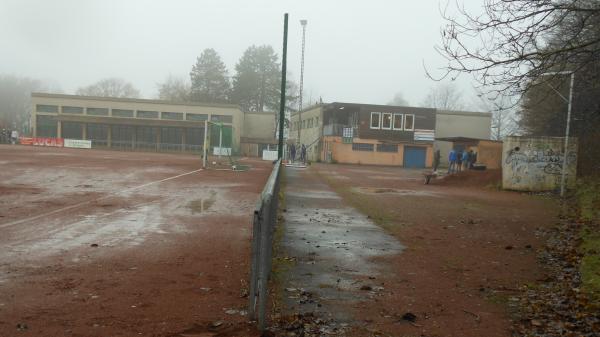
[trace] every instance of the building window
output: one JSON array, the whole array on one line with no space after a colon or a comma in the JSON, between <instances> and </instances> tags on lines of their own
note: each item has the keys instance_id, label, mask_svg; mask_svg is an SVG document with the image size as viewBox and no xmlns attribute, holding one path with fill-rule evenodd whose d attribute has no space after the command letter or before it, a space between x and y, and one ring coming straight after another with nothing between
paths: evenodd
<instances>
[{"instance_id":1,"label":"building window","mask_svg":"<svg viewBox=\"0 0 600 337\"><path fill-rule=\"evenodd\" d=\"M138 110L137 113L137 117L140 118L157 119L159 114L158 111L144 111Z\"/></svg>"},{"instance_id":2,"label":"building window","mask_svg":"<svg viewBox=\"0 0 600 337\"><path fill-rule=\"evenodd\" d=\"M404 130L409 131L413 131L414 129L414 116L413 114L409 115L410 114L406 114L404 117Z\"/></svg>"},{"instance_id":3,"label":"building window","mask_svg":"<svg viewBox=\"0 0 600 337\"><path fill-rule=\"evenodd\" d=\"M37 112L54 113L58 113L58 106L54 105L38 105L40 104L36 105L36 110Z\"/></svg>"},{"instance_id":4,"label":"building window","mask_svg":"<svg viewBox=\"0 0 600 337\"><path fill-rule=\"evenodd\" d=\"M62 122L61 129L61 134L62 138L73 139L82 139L83 137L83 123L66 122Z\"/></svg>"},{"instance_id":5,"label":"building window","mask_svg":"<svg viewBox=\"0 0 600 337\"><path fill-rule=\"evenodd\" d=\"M62 106L61 109L61 113L66 114L83 114L83 110L85 110L81 107L65 106Z\"/></svg>"},{"instance_id":6,"label":"building window","mask_svg":"<svg viewBox=\"0 0 600 337\"><path fill-rule=\"evenodd\" d=\"M87 115L98 116L108 116L108 108L87 108Z\"/></svg>"},{"instance_id":7,"label":"building window","mask_svg":"<svg viewBox=\"0 0 600 337\"><path fill-rule=\"evenodd\" d=\"M372 129L380 129L381 127L381 113L377 112L371 112L371 116L370 127Z\"/></svg>"},{"instance_id":8,"label":"building window","mask_svg":"<svg viewBox=\"0 0 600 337\"><path fill-rule=\"evenodd\" d=\"M163 112L161 113L162 119L175 120L183 120L183 113L179 112Z\"/></svg>"},{"instance_id":9,"label":"building window","mask_svg":"<svg viewBox=\"0 0 600 337\"><path fill-rule=\"evenodd\" d=\"M319 121L319 117L316 117L315 122L315 126L318 126Z\"/></svg>"},{"instance_id":10,"label":"building window","mask_svg":"<svg viewBox=\"0 0 600 337\"><path fill-rule=\"evenodd\" d=\"M208 115L206 114L201 114L187 113L186 116L186 120L193 121L204 121L208 119Z\"/></svg>"},{"instance_id":11,"label":"building window","mask_svg":"<svg viewBox=\"0 0 600 337\"><path fill-rule=\"evenodd\" d=\"M352 150L355 151L374 151L374 144L362 143L353 143L352 146Z\"/></svg>"},{"instance_id":12,"label":"building window","mask_svg":"<svg viewBox=\"0 0 600 337\"><path fill-rule=\"evenodd\" d=\"M114 109L112 109L112 116L116 117L120 117L133 118L134 115L133 110Z\"/></svg>"},{"instance_id":13,"label":"building window","mask_svg":"<svg viewBox=\"0 0 600 337\"><path fill-rule=\"evenodd\" d=\"M382 129L391 130L392 128L392 114L390 113L383 113L382 116Z\"/></svg>"},{"instance_id":14,"label":"building window","mask_svg":"<svg viewBox=\"0 0 600 337\"><path fill-rule=\"evenodd\" d=\"M57 137L57 121L52 116L38 115L36 118L36 129L37 137Z\"/></svg>"},{"instance_id":15,"label":"building window","mask_svg":"<svg viewBox=\"0 0 600 337\"><path fill-rule=\"evenodd\" d=\"M398 151L398 145L396 144L378 144L377 147L377 152L384 152L397 153Z\"/></svg>"},{"instance_id":16,"label":"building window","mask_svg":"<svg viewBox=\"0 0 600 337\"><path fill-rule=\"evenodd\" d=\"M233 116L229 115L211 115L211 121L216 121L224 123L232 123L233 121Z\"/></svg>"},{"instance_id":17,"label":"building window","mask_svg":"<svg viewBox=\"0 0 600 337\"><path fill-rule=\"evenodd\" d=\"M306 129L306 120L303 120L302 123L302 129Z\"/></svg>"},{"instance_id":18,"label":"building window","mask_svg":"<svg viewBox=\"0 0 600 337\"><path fill-rule=\"evenodd\" d=\"M402 114L394 114L393 121L393 129L396 130L402 130L403 128L403 121L404 115Z\"/></svg>"}]
</instances>

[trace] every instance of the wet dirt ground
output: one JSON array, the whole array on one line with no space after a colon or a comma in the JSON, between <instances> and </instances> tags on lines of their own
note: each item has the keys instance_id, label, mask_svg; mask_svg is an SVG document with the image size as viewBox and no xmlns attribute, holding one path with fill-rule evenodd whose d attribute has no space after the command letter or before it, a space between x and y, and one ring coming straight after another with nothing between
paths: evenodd
<instances>
[{"instance_id":1,"label":"wet dirt ground","mask_svg":"<svg viewBox=\"0 0 600 337\"><path fill-rule=\"evenodd\" d=\"M200 170L201 162L198 156L13 146L0 146L0 336L158 336L203 335L251 336L256 335L243 316L246 303L243 293L248 278L252 211L271 169L270 163L245 160L254 168L245 172Z\"/></svg>"},{"instance_id":2,"label":"wet dirt ground","mask_svg":"<svg viewBox=\"0 0 600 337\"><path fill-rule=\"evenodd\" d=\"M316 164L301 172L291 173L286 169L287 191L286 234L284 238L284 254L295 262L284 285L284 313L313 311L328 321L328 329L335 326L338 336L511 336L510 321L515 305L513 296L525 285L545 277L536 262L536 248L541 246L538 229L556 223L556 204L552 198L496 190L496 172L470 172L451 179L433 181L430 185L424 185L420 171L386 167ZM350 239L342 228L353 228L357 222L370 228L374 222L378 224L377 240L361 234Z\"/></svg>"}]
</instances>

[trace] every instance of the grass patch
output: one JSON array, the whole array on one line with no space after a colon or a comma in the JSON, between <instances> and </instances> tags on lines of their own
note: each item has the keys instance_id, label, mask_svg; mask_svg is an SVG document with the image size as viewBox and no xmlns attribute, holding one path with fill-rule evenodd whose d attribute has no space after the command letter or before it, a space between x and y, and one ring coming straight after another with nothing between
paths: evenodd
<instances>
[{"instance_id":1,"label":"grass patch","mask_svg":"<svg viewBox=\"0 0 600 337\"><path fill-rule=\"evenodd\" d=\"M272 267L271 272L270 287L272 306L272 312L275 313L280 312L282 303L285 296L284 285L286 281L286 276L291 268L295 265L295 260L287 258L286 253L282 245L282 242L285 231L285 220L282 213L286 207L285 192L286 183L285 170L281 169L280 174L279 204L279 208L277 214L277 225L273 236Z\"/></svg>"},{"instance_id":2,"label":"grass patch","mask_svg":"<svg viewBox=\"0 0 600 337\"><path fill-rule=\"evenodd\" d=\"M576 196L580 218L585 221L591 221L600 222L600 178L587 178L579 181L577 188Z\"/></svg>"},{"instance_id":3,"label":"grass patch","mask_svg":"<svg viewBox=\"0 0 600 337\"><path fill-rule=\"evenodd\" d=\"M590 226L583 229L581 237L582 241L580 248L583 255L579 268L581 276L582 286L583 290L596 300L600 300L600 233L597 228L593 229Z\"/></svg>"},{"instance_id":4,"label":"grass patch","mask_svg":"<svg viewBox=\"0 0 600 337\"><path fill-rule=\"evenodd\" d=\"M582 288L593 300L600 301L600 177L581 179L578 183L575 195L579 220L587 224L581 232L581 244L579 248L582 256L579 268L582 284Z\"/></svg>"}]
</instances>

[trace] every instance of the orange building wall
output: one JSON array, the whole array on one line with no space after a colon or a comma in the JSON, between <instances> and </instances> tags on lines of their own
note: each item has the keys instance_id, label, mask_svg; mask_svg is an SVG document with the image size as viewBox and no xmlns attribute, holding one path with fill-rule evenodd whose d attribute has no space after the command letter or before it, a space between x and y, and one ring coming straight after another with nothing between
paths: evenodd
<instances>
[{"instance_id":1,"label":"orange building wall","mask_svg":"<svg viewBox=\"0 0 600 337\"><path fill-rule=\"evenodd\" d=\"M344 144L341 137L324 137L323 141L324 143L322 156L322 160L327 160L327 151L331 151L332 159L339 163L361 164L374 165L403 166L404 146L409 146L422 147L426 148L426 167L431 167L433 159L433 144L399 144L397 153L370 151L352 151L352 144ZM355 138L354 142L358 143L381 144L377 140L367 139L361 139Z\"/></svg>"},{"instance_id":2,"label":"orange building wall","mask_svg":"<svg viewBox=\"0 0 600 337\"><path fill-rule=\"evenodd\" d=\"M502 148L503 144L502 142L488 141L483 140L479 141L478 148L477 162L486 165L487 169L500 169L502 166Z\"/></svg>"}]
</instances>

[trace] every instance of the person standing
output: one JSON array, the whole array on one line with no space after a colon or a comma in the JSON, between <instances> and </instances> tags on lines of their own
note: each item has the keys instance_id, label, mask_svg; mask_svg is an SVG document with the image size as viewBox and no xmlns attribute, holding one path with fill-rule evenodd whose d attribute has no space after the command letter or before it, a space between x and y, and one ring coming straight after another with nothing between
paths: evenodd
<instances>
[{"instance_id":1,"label":"person standing","mask_svg":"<svg viewBox=\"0 0 600 337\"><path fill-rule=\"evenodd\" d=\"M439 149L435 151L433 161L433 172L436 172L439 166L440 161L441 157L440 151Z\"/></svg>"},{"instance_id":2,"label":"person standing","mask_svg":"<svg viewBox=\"0 0 600 337\"><path fill-rule=\"evenodd\" d=\"M470 162L470 154L469 152L465 150L462 155L462 159L463 169L465 171L469 168Z\"/></svg>"},{"instance_id":3,"label":"person standing","mask_svg":"<svg viewBox=\"0 0 600 337\"><path fill-rule=\"evenodd\" d=\"M295 160L296 153L296 149L295 144L292 144L290 150L291 160L292 164Z\"/></svg>"},{"instance_id":4,"label":"person standing","mask_svg":"<svg viewBox=\"0 0 600 337\"><path fill-rule=\"evenodd\" d=\"M456 169L456 161L457 155L454 149L451 149L451 150L448 156L449 166L448 171L449 175L450 173L454 173Z\"/></svg>"},{"instance_id":5,"label":"person standing","mask_svg":"<svg viewBox=\"0 0 600 337\"><path fill-rule=\"evenodd\" d=\"M456 155L456 170L457 172L461 172L462 166L462 161L463 151L461 150L460 149Z\"/></svg>"},{"instance_id":6,"label":"person standing","mask_svg":"<svg viewBox=\"0 0 600 337\"><path fill-rule=\"evenodd\" d=\"M301 151L301 159L304 165L305 163L306 165L306 148L304 144L302 144Z\"/></svg>"}]
</instances>

